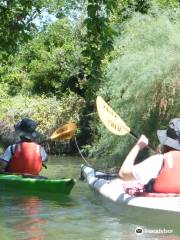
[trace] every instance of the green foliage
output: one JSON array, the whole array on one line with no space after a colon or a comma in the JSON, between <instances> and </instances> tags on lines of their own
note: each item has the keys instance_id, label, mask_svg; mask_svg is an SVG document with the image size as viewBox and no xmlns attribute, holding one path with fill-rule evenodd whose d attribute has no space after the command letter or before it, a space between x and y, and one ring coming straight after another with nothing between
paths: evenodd
<instances>
[{"instance_id":1,"label":"green foliage","mask_svg":"<svg viewBox=\"0 0 180 240\"><path fill-rule=\"evenodd\" d=\"M26 92L27 94L28 90L30 90L32 86L31 87L31 82L29 81L27 73L21 69L19 69L15 67L16 68L9 68L10 72L3 77L3 84L6 84L7 92L9 95L14 96L19 93L22 92L20 93Z\"/></svg>"},{"instance_id":2,"label":"green foliage","mask_svg":"<svg viewBox=\"0 0 180 240\"><path fill-rule=\"evenodd\" d=\"M179 47L179 27L180 23L178 6L179 0L124 0L120 1L108 0L70 0L58 1L54 0L28 1L11 1L5 2L0 1L0 17L1 23L0 30L0 57L1 61L0 68L0 95L1 117L8 120L9 124L27 115L36 119L40 122L40 130L45 131L61 119L67 120L73 115L80 122L83 135L81 139L82 144L88 144L102 136L92 152L107 155L111 154L118 155L120 142L122 155L129 149L123 146L132 144L128 136L121 138L112 135L102 126L96 130L97 118L92 114L94 110L94 100L100 85L99 94L103 95L130 126L140 132L144 132L156 143L155 130L161 126L165 126L170 117L177 116L178 109ZM61 19L54 23L41 29L41 33L37 34L33 20L45 10ZM104 72L108 64L106 79ZM174 10L166 8L170 5ZM51 108L46 111L47 104ZM119 37L114 40L119 31ZM108 62L115 59L110 65ZM158 9L153 3L158 4ZM64 110L57 107L62 106ZM164 13L161 9L166 9ZM81 97L85 99L85 104ZM47 123L45 119L49 119Z\"/></svg>"},{"instance_id":3,"label":"green foliage","mask_svg":"<svg viewBox=\"0 0 180 240\"><path fill-rule=\"evenodd\" d=\"M178 7L179 5L179 0L153 0L153 2L161 7L168 7L166 6L173 7Z\"/></svg>"},{"instance_id":4,"label":"green foliage","mask_svg":"<svg viewBox=\"0 0 180 240\"><path fill-rule=\"evenodd\" d=\"M60 20L50 26L49 27L46 32L42 33L27 44L26 44L16 56L9 59L9 65L4 66L3 74L1 76L1 82L8 83L9 85L9 95L15 95L21 93L46 94L51 95L55 94L59 97L69 89L76 92L80 89L79 84L79 74L81 70L80 61L81 63L80 49L78 39L74 28L66 19Z\"/></svg>"},{"instance_id":5,"label":"green foliage","mask_svg":"<svg viewBox=\"0 0 180 240\"><path fill-rule=\"evenodd\" d=\"M135 12L147 13L151 5L151 0L128 0L120 1L108 0L110 1L102 0L99 1L95 0L88 0L87 3L87 16L84 21L84 24L86 28L86 33L84 37L84 44L82 53L85 58L85 70L88 77L87 90L87 97L90 101L95 96L96 92L95 90L98 88L102 78L104 77L103 70L106 66L108 59L109 54L110 54L114 47L114 38L117 34L117 29L116 25L120 25L124 21L128 19Z\"/></svg>"},{"instance_id":6,"label":"green foliage","mask_svg":"<svg viewBox=\"0 0 180 240\"><path fill-rule=\"evenodd\" d=\"M0 101L1 103L2 99L6 99L8 96L8 88L7 84L0 84Z\"/></svg>"},{"instance_id":7,"label":"green foliage","mask_svg":"<svg viewBox=\"0 0 180 240\"><path fill-rule=\"evenodd\" d=\"M80 119L82 112L82 108L84 104L83 98L78 97L75 93L70 92L63 96L61 100L57 100L56 97L48 98L43 96L39 96L29 97L20 95L10 98L6 99L1 98L0 105L0 122L6 122L6 126L12 126L18 121L25 117L30 117L38 122L38 127L39 131L45 134L51 134L53 130L57 128L58 126L67 122L72 121L78 123ZM5 134L1 130L1 134Z\"/></svg>"},{"instance_id":8,"label":"green foliage","mask_svg":"<svg viewBox=\"0 0 180 240\"><path fill-rule=\"evenodd\" d=\"M28 40L31 36L32 30L35 29L35 25L33 22L34 17L38 15L43 5L43 1L16 1L10 0L8 1L1 1L0 4L0 23L1 21L0 30L0 57L1 61L9 54L16 51L20 44Z\"/></svg>"},{"instance_id":9,"label":"green foliage","mask_svg":"<svg viewBox=\"0 0 180 240\"><path fill-rule=\"evenodd\" d=\"M148 11L152 4L152 1L150 0L123 0L118 3L117 8L113 17L112 21L116 24L121 24L129 18L136 12L139 12L143 14L147 14Z\"/></svg>"},{"instance_id":10,"label":"green foliage","mask_svg":"<svg viewBox=\"0 0 180 240\"><path fill-rule=\"evenodd\" d=\"M60 6L59 1L53 1L53 5L52 3L48 10L54 14L57 18L61 19L66 16L67 17L68 17L74 22L79 21L79 15L80 17L83 11L83 8L86 2L86 0L63 0L63 2Z\"/></svg>"},{"instance_id":11,"label":"green foliage","mask_svg":"<svg viewBox=\"0 0 180 240\"><path fill-rule=\"evenodd\" d=\"M43 31L46 29L47 25L51 23L51 17L56 15L56 17L63 17L68 14L71 15L71 10L75 8L80 9L82 8L78 1L74 0L69 1L59 0L61 1L51 0L42 0L34 1L36 0L31 1L25 0L26 1L16 0L17 1L11 0L6 1L0 1L0 23L1 21L0 30L0 58L1 62L6 62L9 56L17 52L21 46L23 44L27 42L35 36L39 31Z\"/></svg>"},{"instance_id":12,"label":"green foliage","mask_svg":"<svg viewBox=\"0 0 180 240\"><path fill-rule=\"evenodd\" d=\"M117 58L109 65L107 72L107 76L103 83L99 94L103 96L126 123L130 128L136 132L145 134L151 139L154 144L157 143L156 130L166 128L170 118L179 117L180 113L180 97L179 93L180 85L179 81L180 75L179 67L180 51L180 16L179 11L167 10L165 12L158 10L149 15L135 14L132 19L127 22L121 36L116 39L116 45L115 49ZM122 156L132 144L129 136L124 136L118 137L110 134L102 125L98 133L102 136L97 144L96 153L102 153L105 155L120 153Z\"/></svg>"},{"instance_id":13,"label":"green foliage","mask_svg":"<svg viewBox=\"0 0 180 240\"><path fill-rule=\"evenodd\" d=\"M115 33L113 29L110 24L110 18L111 14L116 6L116 1L111 0L109 1L102 0L100 1L93 0L89 0L87 6L87 17L84 21L84 25L86 26L86 33L84 39L84 48L82 53L86 60L86 70L88 73L88 80L89 80L87 88L87 94L88 98L92 100L94 97L96 91L95 91L100 83L102 76L103 78L102 67L102 61L105 57L113 48L113 40Z\"/></svg>"}]
</instances>

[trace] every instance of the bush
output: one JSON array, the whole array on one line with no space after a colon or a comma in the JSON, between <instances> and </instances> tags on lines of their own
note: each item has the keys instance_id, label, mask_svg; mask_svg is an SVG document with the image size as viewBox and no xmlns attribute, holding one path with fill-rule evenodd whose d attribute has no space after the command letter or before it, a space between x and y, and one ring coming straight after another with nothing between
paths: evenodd
<instances>
[{"instance_id":1,"label":"bush","mask_svg":"<svg viewBox=\"0 0 180 240\"><path fill-rule=\"evenodd\" d=\"M23 118L28 117L38 122L38 130L46 136L46 137L51 135L53 131L61 125L66 123L72 121L78 124L81 116L84 102L82 99L75 94L71 92L69 92L60 99L62 100L57 100L56 97L48 98L41 96L29 97L20 95L6 99L0 102L1 109L0 112L0 121L2 125L0 135L12 138L13 125Z\"/></svg>"},{"instance_id":2,"label":"bush","mask_svg":"<svg viewBox=\"0 0 180 240\"><path fill-rule=\"evenodd\" d=\"M180 84L179 80L180 76L180 66L179 62L180 56L180 17L178 10L167 10L163 12L154 8L149 15L136 14L125 24L124 29L120 36L116 40L116 59L108 66L106 78L98 94L104 96L105 98L113 108L127 124L133 130L137 132L146 134L153 143L157 144L156 130L165 128L171 118L180 116L180 107L179 94ZM99 130L100 139L95 146L94 152L108 156L112 154L124 157L130 147L132 147L132 142L128 136L117 137L108 132L102 125Z\"/></svg>"}]
</instances>

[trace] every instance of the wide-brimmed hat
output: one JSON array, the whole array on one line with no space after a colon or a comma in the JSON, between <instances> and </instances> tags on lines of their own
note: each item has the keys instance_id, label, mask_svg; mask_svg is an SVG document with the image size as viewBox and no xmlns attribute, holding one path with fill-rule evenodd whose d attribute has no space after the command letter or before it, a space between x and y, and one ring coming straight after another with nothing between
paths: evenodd
<instances>
[{"instance_id":1,"label":"wide-brimmed hat","mask_svg":"<svg viewBox=\"0 0 180 240\"><path fill-rule=\"evenodd\" d=\"M161 144L164 145L168 146L175 149L180 150L180 118L175 118L170 120L169 125L167 129L168 130L158 130L157 133L158 138Z\"/></svg>"},{"instance_id":2,"label":"wide-brimmed hat","mask_svg":"<svg viewBox=\"0 0 180 240\"><path fill-rule=\"evenodd\" d=\"M23 119L15 125L14 126L15 130L19 135L20 137L24 137L28 139L33 140L39 138L40 134L39 132L35 130L37 126L37 123L31 119L27 118L25 118Z\"/></svg>"}]
</instances>

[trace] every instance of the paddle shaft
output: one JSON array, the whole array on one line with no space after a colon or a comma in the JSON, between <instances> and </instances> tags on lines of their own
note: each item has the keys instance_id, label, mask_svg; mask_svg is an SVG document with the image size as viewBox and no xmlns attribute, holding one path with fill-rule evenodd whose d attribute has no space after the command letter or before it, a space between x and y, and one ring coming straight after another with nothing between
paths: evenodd
<instances>
[{"instance_id":1,"label":"paddle shaft","mask_svg":"<svg viewBox=\"0 0 180 240\"><path fill-rule=\"evenodd\" d=\"M49 139L46 139L40 142L39 144L42 144L50 141L51 139L52 138L47 138Z\"/></svg>"},{"instance_id":2,"label":"paddle shaft","mask_svg":"<svg viewBox=\"0 0 180 240\"><path fill-rule=\"evenodd\" d=\"M134 132L130 131L129 134L134 138L137 140L139 138Z\"/></svg>"},{"instance_id":3,"label":"paddle shaft","mask_svg":"<svg viewBox=\"0 0 180 240\"><path fill-rule=\"evenodd\" d=\"M52 135L48 138L40 142L40 144L42 144L48 142L52 140L60 141L59 139L60 137L62 138L61 141L66 139L67 139L67 133L71 135L69 135L69 140L74 135L76 128L76 124L72 123L68 123L70 124L66 124L60 127L54 131ZM46 169L47 169L46 163L42 162L42 166Z\"/></svg>"}]
</instances>

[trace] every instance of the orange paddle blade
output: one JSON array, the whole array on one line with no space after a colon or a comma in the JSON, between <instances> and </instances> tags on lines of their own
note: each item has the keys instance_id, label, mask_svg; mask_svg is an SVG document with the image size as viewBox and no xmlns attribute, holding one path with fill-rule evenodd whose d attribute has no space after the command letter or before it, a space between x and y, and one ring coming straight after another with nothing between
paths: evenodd
<instances>
[{"instance_id":1,"label":"orange paddle blade","mask_svg":"<svg viewBox=\"0 0 180 240\"><path fill-rule=\"evenodd\" d=\"M54 132L53 133L50 137L51 140L59 141L60 140L70 140L75 134L77 127L75 123L69 123L67 124L66 124L60 127Z\"/></svg>"}]
</instances>

